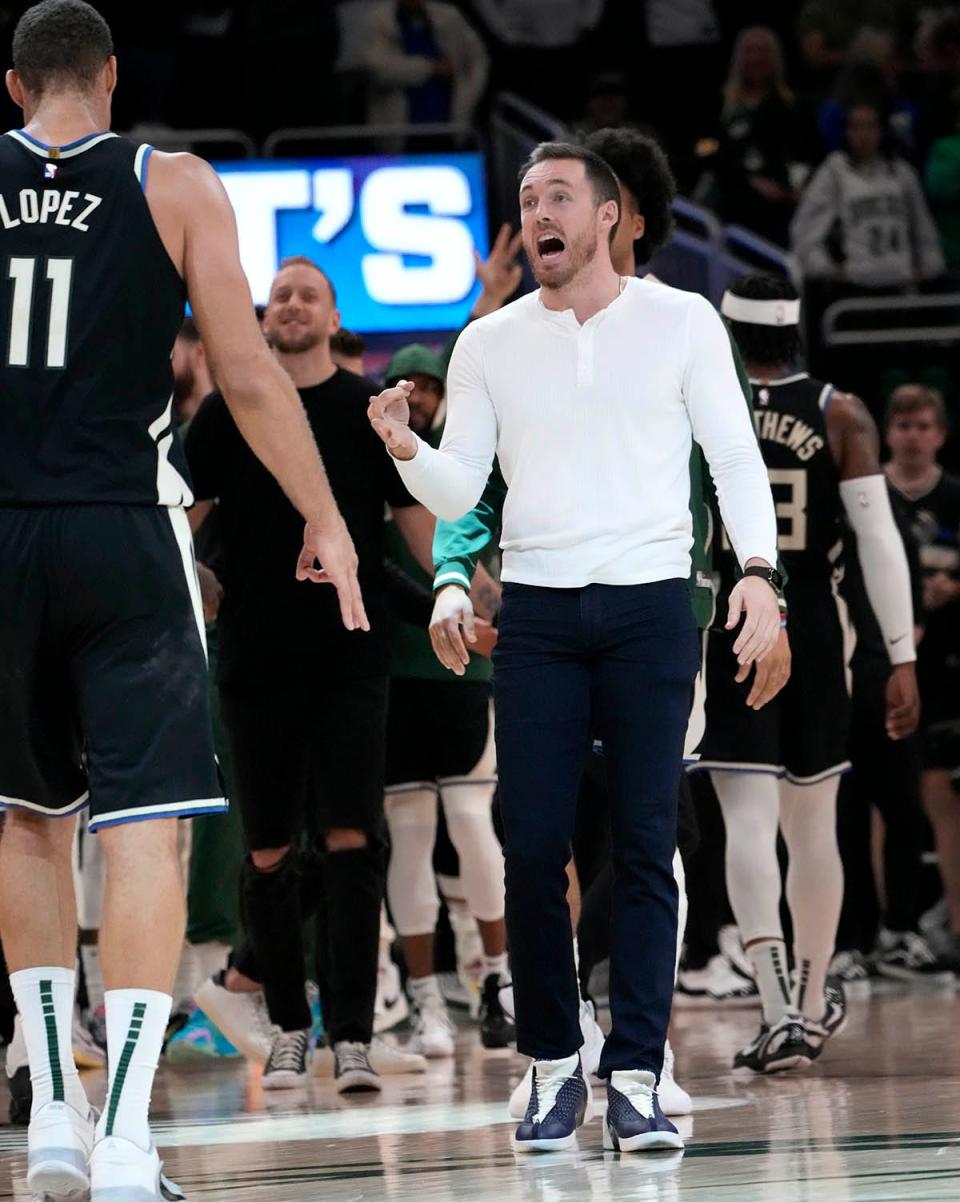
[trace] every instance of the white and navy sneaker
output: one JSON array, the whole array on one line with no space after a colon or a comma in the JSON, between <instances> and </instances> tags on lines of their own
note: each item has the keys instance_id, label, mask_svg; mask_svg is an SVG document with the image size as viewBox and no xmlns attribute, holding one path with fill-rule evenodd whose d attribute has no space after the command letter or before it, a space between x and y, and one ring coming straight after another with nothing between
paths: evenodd
<instances>
[{"instance_id":1,"label":"white and navy sneaker","mask_svg":"<svg viewBox=\"0 0 960 1202\"><path fill-rule=\"evenodd\" d=\"M878 934L875 956L875 966L878 973L884 977L916 984L951 985L955 982L955 975L948 965L937 957L924 937L918 933L911 931L896 932L881 928Z\"/></svg>"},{"instance_id":2,"label":"white and navy sneaker","mask_svg":"<svg viewBox=\"0 0 960 1202\"><path fill-rule=\"evenodd\" d=\"M591 1089L583 1074L580 1057L578 1053L565 1059L552 1061L535 1061L532 1067L530 1097L525 1115L512 1138L513 1150L522 1152L559 1151L576 1146L576 1130L593 1117L593 1102Z\"/></svg>"},{"instance_id":3,"label":"white and navy sneaker","mask_svg":"<svg viewBox=\"0 0 960 1202\"><path fill-rule=\"evenodd\" d=\"M596 1012L593 1002L582 999L580 1006L579 1020L583 1042L580 1049L582 1070L587 1082L598 1070L606 1038L596 1019ZM524 1118L531 1093L533 1061L531 1062L522 1080L512 1093L509 1105L509 1116L518 1121ZM509 991L509 1010L507 1002L507 990L502 988L500 997L508 1016L513 1019L512 987Z\"/></svg>"},{"instance_id":4,"label":"white and navy sneaker","mask_svg":"<svg viewBox=\"0 0 960 1202\"><path fill-rule=\"evenodd\" d=\"M185 1196L178 1186L163 1175L163 1166L155 1147L145 1150L128 1140L111 1135L96 1142L90 1160L90 1202L185 1202Z\"/></svg>"},{"instance_id":5,"label":"white and navy sneaker","mask_svg":"<svg viewBox=\"0 0 960 1202\"><path fill-rule=\"evenodd\" d=\"M678 973L674 999L678 1008L707 1008L716 1006L727 1008L751 1007L759 1005L759 993L756 981L738 971L725 955L717 955L710 960L705 968L696 970L682 969Z\"/></svg>"},{"instance_id":6,"label":"white and navy sneaker","mask_svg":"<svg viewBox=\"0 0 960 1202\"><path fill-rule=\"evenodd\" d=\"M758 1073L774 1073L808 1066L819 1053L809 1042L804 1024L796 1014L787 1014L772 1025L763 1024L754 1040L735 1055L733 1068L747 1068Z\"/></svg>"},{"instance_id":7,"label":"white and navy sneaker","mask_svg":"<svg viewBox=\"0 0 960 1202\"><path fill-rule=\"evenodd\" d=\"M89 1161L94 1144L97 1113L92 1107L84 1117L68 1103L55 1101L42 1106L30 1120L28 1131L28 1164L27 1183L33 1197L44 1202L76 1202L87 1197L90 1186Z\"/></svg>"},{"instance_id":8,"label":"white and navy sneaker","mask_svg":"<svg viewBox=\"0 0 960 1202\"><path fill-rule=\"evenodd\" d=\"M340 1094L381 1091L382 1087L380 1077L370 1063L370 1046L361 1042L341 1041L334 1044L334 1075L335 1087Z\"/></svg>"},{"instance_id":9,"label":"white and navy sneaker","mask_svg":"<svg viewBox=\"0 0 960 1202\"><path fill-rule=\"evenodd\" d=\"M688 1092L678 1085L674 1076L674 1054L668 1039L665 1044L663 1064L657 1090L657 1095L664 1114L668 1116L683 1116L691 1114L693 1109L692 1100Z\"/></svg>"},{"instance_id":10,"label":"white and navy sneaker","mask_svg":"<svg viewBox=\"0 0 960 1202\"><path fill-rule=\"evenodd\" d=\"M308 1081L309 1029L300 1031L280 1032L274 1039L262 1076L262 1085L265 1090L274 1090L294 1088L304 1085Z\"/></svg>"},{"instance_id":11,"label":"white and navy sneaker","mask_svg":"<svg viewBox=\"0 0 960 1202\"><path fill-rule=\"evenodd\" d=\"M640 1070L613 1071L607 1087L608 1105L603 1127L603 1145L605 1150L624 1152L682 1149L685 1145L676 1128L663 1114L656 1090L656 1078L652 1072Z\"/></svg>"}]
</instances>

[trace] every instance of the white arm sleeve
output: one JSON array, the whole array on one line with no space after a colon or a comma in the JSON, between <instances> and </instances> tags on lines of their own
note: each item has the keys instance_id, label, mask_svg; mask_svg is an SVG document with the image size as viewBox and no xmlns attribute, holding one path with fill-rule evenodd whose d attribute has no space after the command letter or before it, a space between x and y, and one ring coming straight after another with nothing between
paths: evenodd
<instances>
[{"instance_id":1,"label":"white arm sleeve","mask_svg":"<svg viewBox=\"0 0 960 1202\"><path fill-rule=\"evenodd\" d=\"M914 619L909 570L905 548L893 516L885 476L878 474L841 481L840 494L848 519L857 537L860 561L867 594L881 630L890 660L894 664L914 661L916 657L914 642Z\"/></svg>"},{"instance_id":2,"label":"white arm sleeve","mask_svg":"<svg viewBox=\"0 0 960 1202\"><path fill-rule=\"evenodd\" d=\"M480 329L470 325L460 336L450 362L447 379L447 417L440 449L436 450L418 439L417 454L410 460L395 460L396 467L408 491L440 519L455 521L471 510L478 502L489 478L498 438L496 412L487 393L482 363Z\"/></svg>"},{"instance_id":3,"label":"white arm sleeve","mask_svg":"<svg viewBox=\"0 0 960 1202\"><path fill-rule=\"evenodd\" d=\"M688 325L687 355L683 383L683 393L694 437L704 452L717 492L722 518L741 567L751 558L761 558L774 567L777 561L777 524L769 480L752 421L735 368L730 341L719 317L707 300L697 297L691 304Z\"/></svg>"}]
</instances>

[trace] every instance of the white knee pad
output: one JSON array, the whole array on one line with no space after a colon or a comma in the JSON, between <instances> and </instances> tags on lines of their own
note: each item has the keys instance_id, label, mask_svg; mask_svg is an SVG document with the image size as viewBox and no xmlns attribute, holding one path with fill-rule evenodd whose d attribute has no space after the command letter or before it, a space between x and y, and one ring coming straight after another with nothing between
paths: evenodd
<instances>
[{"instance_id":1,"label":"white knee pad","mask_svg":"<svg viewBox=\"0 0 960 1202\"><path fill-rule=\"evenodd\" d=\"M387 876L387 893L396 928L402 937L433 933L439 914L439 901L433 871L432 860L437 828L437 793L435 787L419 784L388 789L385 796L385 810L391 841L390 861Z\"/></svg>"},{"instance_id":2,"label":"white knee pad","mask_svg":"<svg viewBox=\"0 0 960 1202\"><path fill-rule=\"evenodd\" d=\"M469 777L440 781L440 792L450 837L460 859L460 879L464 897L474 917L487 922L499 921L504 915L504 860L502 850L494 830L492 815L492 804L496 781L492 775L485 775L493 763L481 761Z\"/></svg>"}]
</instances>

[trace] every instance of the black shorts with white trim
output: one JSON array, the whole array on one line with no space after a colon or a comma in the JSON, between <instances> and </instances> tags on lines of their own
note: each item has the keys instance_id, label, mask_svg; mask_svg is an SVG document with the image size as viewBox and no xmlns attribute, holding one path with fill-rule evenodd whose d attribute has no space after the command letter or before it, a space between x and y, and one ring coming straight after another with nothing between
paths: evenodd
<instances>
[{"instance_id":1,"label":"black shorts with white trim","mask_svg":"<svg viewBox=\"0 0 960 1202\"><path fill-rule=\"evenodd\" d=\"M150 818L195 816L227 809L210 733L203 620L188 524L183 510L156 506L78 505L0 509L0 745L0 806L51 816L67 816L89 805L91 828Z\"/></svg>"},{"instance_id":2,"label":"black shorts with white trim","mask_svg":"<svg viewBox=\"0 0 960 1202\"><path fill-rule=\"evenodd\" d=\"M753 675L740 685L735 680L737 665L733 650L737 632L710 631L706 659L707 694L705 735L699 749L701 758L689 771L716 770L771 773L798 784L813 784L849 770L848 746L850 719L850 701L847 662L850 647L844 606L829 578L791 578L788 587L790 645L792 658L790 679L782 691L758 712L746 706Z\"/></svg>"}]
</instances>

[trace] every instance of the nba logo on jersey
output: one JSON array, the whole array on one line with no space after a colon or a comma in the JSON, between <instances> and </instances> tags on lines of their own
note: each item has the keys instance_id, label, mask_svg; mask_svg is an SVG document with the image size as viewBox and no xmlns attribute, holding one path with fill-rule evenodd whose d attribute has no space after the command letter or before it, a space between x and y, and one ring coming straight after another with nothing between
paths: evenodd
<instances>
[{"instance_id":1,"label":"nba logo on jersey","mask_svg":"<svg viewBox=\"0 0 960 1202\"><path fill-rule=\"evenodd\" d=\"M49 179L53 179L57 176L58 165L55 163L48 162L44 164L44 178Z\"/></svg>"}]
</instances>

